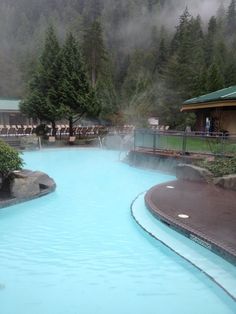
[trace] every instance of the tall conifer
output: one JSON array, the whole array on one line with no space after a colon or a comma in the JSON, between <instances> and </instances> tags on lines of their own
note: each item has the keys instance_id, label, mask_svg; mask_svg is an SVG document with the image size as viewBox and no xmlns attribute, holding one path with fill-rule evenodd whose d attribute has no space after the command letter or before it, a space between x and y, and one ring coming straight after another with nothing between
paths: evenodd
<instances>
[{"instance_id":1,"label":"tall conifer","mask_svg":"<svg viewBox=\"0 0 236 314\"><path fill-rule=\"evenodd\" d=\"M223 88L224 86L224 79L222 74L216 61L214 61L210 67L209 67L207 75L206 88L207 92L213 92Z\"/></svg>"},{"instance_id":2,"label":"tall conifer","mask_svg":"<svg viewBox=\"0 0 236 314\"><path fill-rule=\"evenodd\" d=\"M53 27L51 25L46 32L46 37L43 51L41 56L39 60L38 66L29 84L28 91L26 97L21 104L21 110L29 116L34 118L38 118L42 121L46 122L50 122L52 125L53 133L55 136L55 124L56 120L60 119L62 115L61 109L59 105L58 90L58 82L60 75L60 65L58 62L58 54L60 50L59 44Z\"/></svg>"},{"instance_id":3,"label":"tall conifer","mask_svg":"<svg viewBox=\"0 0 236 314\"><path fill-rule=\"evenodd\" d=\"M81 118L85 114L89 115L98 113L99 109L95 101L93 93L90 88L85 71L84 66L78 44L75 39L70 32L67 36L65 43L61 51L60 57L61 67L61 71L59 85L59 89L60 103L63 109L65 117L69 120L70 134L72 137L73 133L73 123L77 120Z\"/></svg>"},{"instance_id":4,"label":"tall conifer","mask_svg":"<svg viewBox=\"0 0 236 314\"><path fill-rule=\"evenodd\" d=\"M226 27L227 35L229 35L231 36L235 34L236 26L236 2L235 0L231 0L230 4L228 8L226 23Z\"/></svg>"},{"instance_id":5,"label":"tall conifer","mask_svg":"<svg viewBox=\"0 0 236 314\"><path fill-rule=\"evenodd\" d=\"M106 58L106 52L103 39L103 33L101 23L99 20L95 20L87 27L84 34L83 49L83 53L85 61L92 87L94 88L96 84L98 77L99 73L102 71L102 67L103 63Z\"/></svg>"}]
</instances>

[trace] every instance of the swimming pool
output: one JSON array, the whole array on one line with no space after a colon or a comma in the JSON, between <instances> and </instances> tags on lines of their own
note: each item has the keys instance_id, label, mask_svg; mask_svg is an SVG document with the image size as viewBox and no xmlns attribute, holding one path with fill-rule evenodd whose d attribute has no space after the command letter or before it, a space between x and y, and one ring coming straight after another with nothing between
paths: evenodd
<instances>
[{"instance_id":1,"label":"swimming pool","mask_svg":"<svg viewBox=\"0 0 236 314\"><path fill-rule=\"evenodd\" d=\"M119 152L84 149L64 149L24 153L27 168L45 171L58 183L56 192L39 199L0 210L0 314L7 314L119 314L133 313L138 314L170 313L193 314L223 314L236 312L236 306L232 299L202 273L163 245L145 234L136 224L130 214L130 204L137 194L160 182L168 181L174 178L166 174L133 168L119 161Z\"/></svg>"}]
</instances>

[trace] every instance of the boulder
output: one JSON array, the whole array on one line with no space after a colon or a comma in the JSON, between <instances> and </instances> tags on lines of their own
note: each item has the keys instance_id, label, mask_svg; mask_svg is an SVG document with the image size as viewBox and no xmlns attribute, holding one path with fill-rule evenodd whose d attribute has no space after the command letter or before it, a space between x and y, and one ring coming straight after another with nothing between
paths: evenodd
<instances>
[{"instance_id":1,"label":"boulder","mask_svg":"<svg viewBox=\"0 0 236 314\"><path fill-rule=\"evenodd\" d=\"M17 198L30 198L38 194L43 190L47 189L51 190L51 191L55 189L56 185L53 179L43 172L37 171L22 170L20 171L16 171L12 172L11 178L10 189L11 196Z\"/></svg>"},{"instance_id":2,"label":"boulder","mask_svg":"<svg viewBox=\"0 0 236 314\"><path fill-rule=\"evenodd\" d=\"M176 167L176 176L178 179L185 180L200 182L208 182L212 181L213 175L211 172L204 168L203 168L189 164L178 164Z\"/></svg>"},{"instance_id":3,"label":"boulder","mask_svg":"<svg viewBox=\"0 0 236 314\"><path fill-rule=\"evenodd\" d=\"M214 179L214 184L219 186L225 189L227 189L236 190L236 174L231 174L233 175L228 175Z\"/></svg>"},{"instance_id":4,"label":"boulder","mask_svg":"<svg viewBox=\"0 0 236 314\"><path fill-rule=\"evenodd\" d=\"M26 178L32 171L24 169L25 170L16 170L11 172L10 177L13 178Z\"/></svg>"},{"instance_id":5,"label":"boulder","mask_svg":"<svg viewBox=\"0 0 236 314\"><path fill-rule=\"evenodd\" d=\"M26 198L34 196L40 193L40 188L38 183L36 182L34 177L27 177L23 178L13 178L12 182L11 180L10 188L11 196L17 198Z\"/></svg>"},{"instance_id":6,"label":"boulder","mask_svg":"<svg viewBox=\"0 0 236 314\"><path fill-rule=\"evenodd\" d=\"M45 173L38 171L34 171L29 174L29 177L34 177L35 179L35 183L37 183L40 187L41 188L51 188L55 186L55 184L54 180Z\"/></svg>"}]
</instances>

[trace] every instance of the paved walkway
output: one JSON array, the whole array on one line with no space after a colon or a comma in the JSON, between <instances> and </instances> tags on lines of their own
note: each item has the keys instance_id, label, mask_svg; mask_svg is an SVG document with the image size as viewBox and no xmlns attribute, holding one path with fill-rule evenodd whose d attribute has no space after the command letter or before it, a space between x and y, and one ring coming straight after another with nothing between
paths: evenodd
<instances>
[{"instance_id":1,"label":"paved walkway","mask_svg":"<svg viewBox=\"0 0 236 314\"><path fill-rule=\"evenodd\" d=\"M226 190L210 184L205 184L187 181L180 181L178 180L156 186L147 192L145 199L147 205L151 212L160 219L164 221L174 228L183 233L195 241L217 253L236 264L236 191ZM189 218L179 218L180 213L189 216Z\"/></svg>"}]
</instances>

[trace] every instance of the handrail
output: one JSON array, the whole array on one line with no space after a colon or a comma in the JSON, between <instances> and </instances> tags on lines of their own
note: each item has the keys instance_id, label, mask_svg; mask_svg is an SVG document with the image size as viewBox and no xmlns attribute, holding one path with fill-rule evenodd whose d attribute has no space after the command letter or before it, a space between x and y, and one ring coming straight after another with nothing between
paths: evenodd
<instances>
[{"instance_id":1,"label":"handrail","mask_svg":"<svg viewBox=\"0 0 236 314\"><path fill-rule=\"evenodd\" d=\"M141 149L153 150L153 152L165 150L166 151L170 150L172 151L176 151L182 154L193 153L204 153L211 154L215 155L236 154L236 134L220 132L213 132L209 133L196 131L192 131L166 130L140 129L136 129L134 133L134 150Z\"/></svg>"}]
</instances>

